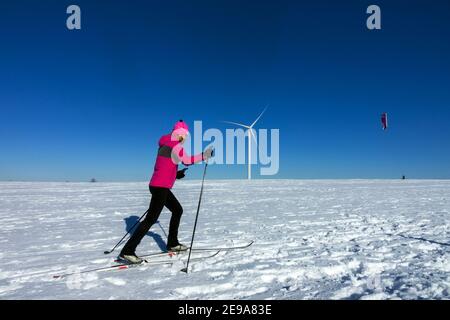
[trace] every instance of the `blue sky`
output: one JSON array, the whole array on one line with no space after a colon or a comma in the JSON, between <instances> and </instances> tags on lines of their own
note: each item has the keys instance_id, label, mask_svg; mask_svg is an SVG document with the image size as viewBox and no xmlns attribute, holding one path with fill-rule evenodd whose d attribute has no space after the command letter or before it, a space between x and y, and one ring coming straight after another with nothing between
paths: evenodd
<instances>
[{"instance_id":1,"label":"blue sky","mask_svg":"<svg viewBox=\"0 0 450 320\"><path fill-rule=\"evenodd\" d=\"M267 103L270 108L258 124L262 128L280 128L280 172L275 178L398 178L403 174L413 178L450 178L450 42L450 5L448 1L285 1L29 1L17 0L0 3L0 37L2 41L0 56L0 180L57 180L84 181L93 177L105 181L147 180L152 172L159 137L170 130L174 121L182 118L192 126L194 120L202 120L204 127L226 128L222 120L251 123ZM246 165L210 167L209 178L246 178ZM70 31L65 28L66 7L77 3L82 9L82 31ZM365 27L367 6L377 3L382 9L382 30L370 31ZM381 130L380 117L381 112L388 112L391 126L386 133ZM200 178L202 167L189 169L189 178Z\"/></svg>"}]
</instances>

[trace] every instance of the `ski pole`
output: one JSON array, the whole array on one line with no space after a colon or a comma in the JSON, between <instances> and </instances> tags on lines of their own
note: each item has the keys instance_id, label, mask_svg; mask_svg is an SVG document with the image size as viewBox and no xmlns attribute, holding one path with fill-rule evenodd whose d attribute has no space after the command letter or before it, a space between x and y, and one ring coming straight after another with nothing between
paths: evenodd
<instances>
[{"instance_id":1,"label":"ski pole","mask_svg":"<svg viewBox=\"0 0 450 320\"><path fill-rule=\"evenodd\" d=\"M207 165L208 167L208 163L206 160L206 162L203 174L201 189L198 205L195 221L194 226L191 242L190 246L188 259L187 262L186 267L180 270L181 271L186 273L187 275L188 271L188 268L191 255L194 238L197 224L200 207L202 198L204 183L206 173Z\"/></svg>"},{"instance_id":2,"label":"ski pole","mask_svg":"<svg viewBox=\"0 0 450 320\"><path fill-rule=\"evenodd\" d=\"M122 242L125 238L136 226L148 212L148 209L138 220L128 231L116 245L109 251L104 251L104 254L109 254L113 252Z\"/></svg>"}]
</instances>

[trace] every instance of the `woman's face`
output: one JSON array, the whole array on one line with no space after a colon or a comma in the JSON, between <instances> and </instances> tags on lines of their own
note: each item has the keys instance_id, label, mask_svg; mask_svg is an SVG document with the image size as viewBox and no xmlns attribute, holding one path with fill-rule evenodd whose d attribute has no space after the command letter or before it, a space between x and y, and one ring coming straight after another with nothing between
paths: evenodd
<instances>
[{"instance_id":1,"label":"woman's face","mask_svg":"<svg viewBox=\"0 0 450 320\"><path fill-rule=\"evenodd\" d=\"M187 137L189 133L187 130L182 129L178 129L172 132L172 139L173 141L177 141L180 143L184 143L187 138Z\"/></svg>"}]
</instances>

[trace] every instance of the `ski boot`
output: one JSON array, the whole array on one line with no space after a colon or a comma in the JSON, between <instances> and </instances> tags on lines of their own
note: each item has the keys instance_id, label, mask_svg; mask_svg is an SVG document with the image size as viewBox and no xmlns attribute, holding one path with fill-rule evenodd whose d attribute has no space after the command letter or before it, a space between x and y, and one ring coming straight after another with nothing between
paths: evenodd
<instances>
[{"instance_id":1,"label":"ski boot","mask_svg":"<svg viewBox=\"0 0 450 320\"><path fill-rule=\"evenodd\" d=\"M134 264L140 264L144 262L144 260L136 255L135 253L128 254L126 253L122 253L119 255L119 259L126 261L127 263Z\"/></svg>"},{"instance_id":2,"label":"ski boot","mask_svg":"<svg viewBox=\"0 0 450 320\"><path fill-rule=\"evenodd\" d=\"M187 251L188 249L188 247L178 242L174 243L171 243L167 244L167 251L176 252Z\"/></svg>"}]
</instances>

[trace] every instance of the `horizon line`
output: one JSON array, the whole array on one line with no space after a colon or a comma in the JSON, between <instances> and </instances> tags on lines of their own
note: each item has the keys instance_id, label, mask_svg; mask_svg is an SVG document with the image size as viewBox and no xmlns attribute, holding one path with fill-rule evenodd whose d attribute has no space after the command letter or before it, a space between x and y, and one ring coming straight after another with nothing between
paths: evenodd
<instances>
[{"instance_id":1,"label":"horizon line","mask_svg":"<svg viewBox=\"0 0 450 320\"><path fill-rule=\"evenodd\" d=\"M104 183L149 183L149 180L96 180L95 182L87 180L20 180L8 179L6 180L0 179L0 183L9 182L32 183L41 183L45 182L52 183L91 183L89 184ZM404 179L400 178L363 178L359 177L357 178L263 178L251 179L250 181L254 181L277 180L411 180L450 180L450 178L408 178ZM211 181L249 181L248 179L246 178L216 178L207 180ZM196 179L187 179L183 181L200 181L203 179L200 178Z\"/></svg>"}]
</instances>

